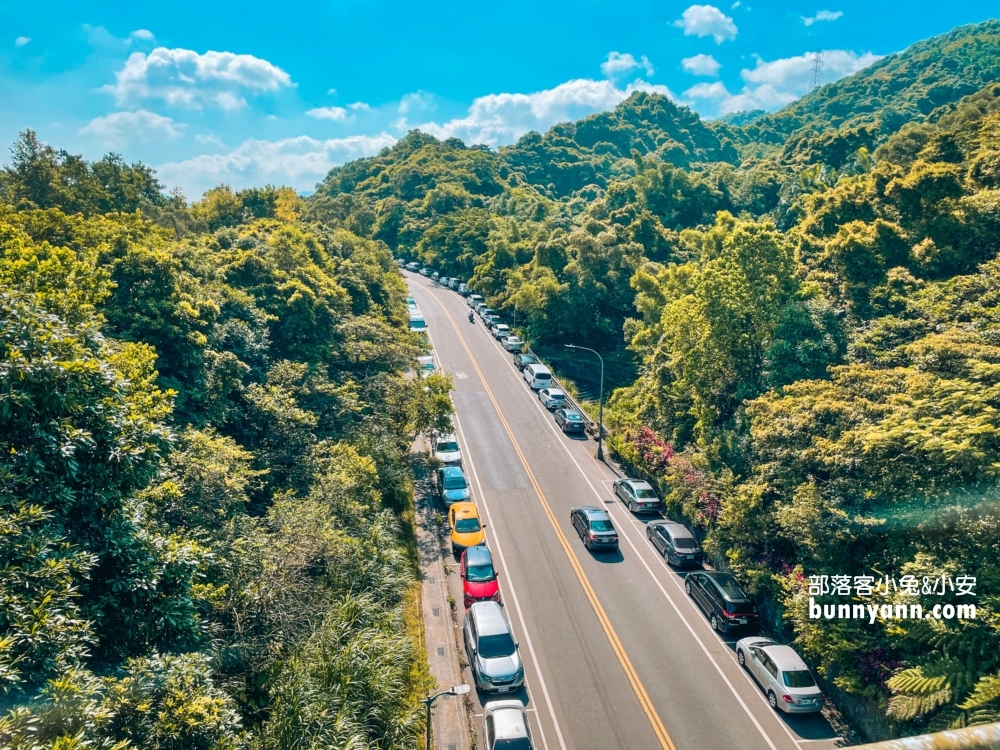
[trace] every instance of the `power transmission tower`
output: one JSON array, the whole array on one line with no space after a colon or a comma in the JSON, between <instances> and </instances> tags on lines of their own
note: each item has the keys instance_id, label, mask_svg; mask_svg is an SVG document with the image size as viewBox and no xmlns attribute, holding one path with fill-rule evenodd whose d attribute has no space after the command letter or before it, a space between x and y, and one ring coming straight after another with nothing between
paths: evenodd
<instances>
[{"instance_id":1,"label":"power transmission tower","mask_svg":"<svg viewBox=\"0 0 1000 750\"><path fill-rule=\"evenodd\" d=\"M818 51L813 54L813 61L811 73L810 86L809 90L812 91L819 87L821 84L823 68L822 52Z\"/></svg>"}]
</instances>

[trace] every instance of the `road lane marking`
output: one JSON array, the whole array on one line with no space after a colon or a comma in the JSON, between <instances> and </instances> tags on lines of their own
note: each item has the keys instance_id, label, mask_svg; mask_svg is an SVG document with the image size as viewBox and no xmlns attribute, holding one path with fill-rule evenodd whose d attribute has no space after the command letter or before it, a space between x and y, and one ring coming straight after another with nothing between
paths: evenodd
<instances>
[{"instance_id":1,"label":"road lane marking","mask_svg":"<svg viewBox=\"0 0 1000 750\"><path fill-rule=\"evenodd\" d=\"M457 412L454 416L455 426L460 440L465 443L469 469L478 491L478 502L482 503L488 524L496 545L496 549L506 580L504 596L509 592L517 614L533 664L538 675L539 684L553 723L561 750L567 750L542 673L519 603L491 514L471 455L471 445L463 432ZM548 747L540 720L538 725L543 747ZM525 687L530 699L530 691L525 682Z\"/></svg>"},{"instance_id":2,"label":"road lane marking","mask_svg":"<svg viewBox=\"0 0 1000 750\"><path fill-rule=\"evenodd\" d=\"M477 362L452 316L431 288L426 290L433 297L449 320L479 377L516 452L537 495L545 513L603 629L642 707L663 750L677 750L672 741L621 642L571 546L555 517L545 495L532 470Z\"/></svg>"}]
</instances>

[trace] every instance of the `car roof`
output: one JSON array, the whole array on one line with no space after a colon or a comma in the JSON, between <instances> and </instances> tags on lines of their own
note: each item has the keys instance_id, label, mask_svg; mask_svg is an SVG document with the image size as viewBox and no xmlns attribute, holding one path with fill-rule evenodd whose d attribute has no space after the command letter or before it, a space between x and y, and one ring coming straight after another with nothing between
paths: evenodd
<instances>
[{"instance_id":1,"label":"car roof","mask_svg":"<svg viewBox=\"0 0 1000 750\"><path fill-rule=\"evenodd\" d=\"M791 646L775 644L764 646L762 650L769 656L778 668L783 671L801 671L808 670L808 666Z\"/></svg>"},{"instance_id":2,"label":"car roof","mask_svg":"<svg viewBox=\"0 0 1000 750\"><path fill-rule=\"evenodd\" d=\"M610 519L609 515L605 509L595 506L583 506L576 509L581 511L590 519Z\"/></svg>"},{"instance_id":3,"label":"car roof","mask_svg":"<svg viewBox=\"0 0 1000 750\"><path fill-rule=\"evenodd\" d=\"M457 502L451 505L450 509L454 512L456 516L474 516L478 517L478 510L476 505L472 502L462 501L464 502Z\"/></svg>"},{"instance_id":4,"label":"car roof","mask_svg":"<svg viewBox=\"0 0 1000 750\"><path fill-rule=\"evenodd\" d=\"M492 557L488 548L482 545L478 545L467 549L465 553L467 565L479 565L492 564Z\"/></svg>"},{"instance_id":5,"label":"car roof","mask_svg":"<svg viewBox=\"0 0 1000 750\"><path fill-rule=\"evenodd\" d=\"M670 533L678 537L689 537L693 538L693 535L684 524L667 519L662 520L656 520L650 521L648 525L652 525L665 527Z\"/></svg>"},{"instance_id":6,"label":"car roof","mask_svg":"<svg viewBox=\"0 0 1000 750\"><path fill-rule=\"evenodd\" d=\"M488 635L511 632L499 604L493 601L482 601L474 603L470 609L470 615L474 617L479 635Z\"/></svg>"},{"instance_id":7,"label":"car roof","mask_svg":"<svg viewBox=\"0 0 1000 750\"><path fill-rule=\"evenodd\" d=\"M549 388L544 390L550 395L566 395L562 389L558 388Z\"/></svg>"},{"instance_id":8,"label":"car roof","mask_svg":"<svg viewBox=\"0 0 1000 750\"><path fill-rule=\"evenodd\" d=\"M623 482L628 484L635 489L648 489L653 490L654 488L647 481L638 479L624 479Z\"/></svg>"},{"instance_id":9,"label":"car roof","mask_svg":"<svg viewBox=\"0 0 1000 750\"><path fill-rule=\"evenodd\" d=\"M724 571L702 571L702 574L713 580L724 593L728 599L735 601L748 601L749 599L732 574Z\"/></svg>"},{"instance_id":10,"label":"car roof","mask_svg":"<svg viewBox=\"0 0 1000 750\"><path fill-rule=\"evenodd\" d=\"M494 735L499 740L524 738L528 736L526 723L522 705L519 701L492 702L487 704L494 718Z\"/></svg>"},{"instance_id":11,"label":"car roof","mask_svg":"<svg viewBox=\"0 0 1000 750\"><path fill-rule=\"evenodd\" d=\"M452 466L444 466L438 470L445 476L462 476L464 479L464 473L460 467Z\"/></svg>"},{"instance_id":12,"label":"car roof","mask_svg":"<svg viewBox=\"0 0 1000 750\"><path fill-rule=\"evenodd\" d=\"M436 440L437 442L448 441L452 441L457 442L457 436L453 433L445 433L437 436Z\"/></svg>"}]
</instances>

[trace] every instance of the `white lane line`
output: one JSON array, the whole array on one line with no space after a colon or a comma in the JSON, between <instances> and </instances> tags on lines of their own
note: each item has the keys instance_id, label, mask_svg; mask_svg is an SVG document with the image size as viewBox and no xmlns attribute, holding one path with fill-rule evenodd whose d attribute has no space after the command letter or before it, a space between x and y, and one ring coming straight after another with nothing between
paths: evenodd
<instances>
[{"instance_id":1,"label":"white lane line","mask_svg":"<svg viewBox=\"0 0 1000 750\"><path fill-rule=\"evenodd\" d=\"M482 503L506 580L504 596L509 592L533 663L538 677L539 683L561 750L567 749L542 672L513 584L499 538L477 473L471 455L470 443L465 436L456 412L454 420L459 439L465 444L465 456L469 465L469 471L476 485L478 493L478 502ZM538 726L543 746L548 750L547 742L540 720ZM525 686L528 691L527 680ZM528 694L530 702L530 690Z\"/></svg>"},{"instance_id":2,"label":"white lane line","mask_svg":"<svg viewBox=\"0 0 1000 750\"><path fill-rule=\"evenodd\" d=\"M656 576L632 540L630 535L624 534L626 539L640 561L664 596L724 681L771 750L778 750L756 717L744 701L705 644ZM572 461L599 501L604 505L605 497L600 494L565 442L565 436L560 434L556 429L553 422L533 391L533 400L536 406L542 413L547 426L557 437L557 441ZM680 589L680 585L660 557L658 559L670 578ZM796 742L795 738L784 723L779 721L791 741ZM610 511L622 512L618 501L614 500ZM507 366L518 374L511 360L504 356ZM636 529L636 521L629 517L629 526ZM760 696L759 692L754 685L754 692ZM770 706L762 699L770 712Z\"/></svg>"}]
</instances>

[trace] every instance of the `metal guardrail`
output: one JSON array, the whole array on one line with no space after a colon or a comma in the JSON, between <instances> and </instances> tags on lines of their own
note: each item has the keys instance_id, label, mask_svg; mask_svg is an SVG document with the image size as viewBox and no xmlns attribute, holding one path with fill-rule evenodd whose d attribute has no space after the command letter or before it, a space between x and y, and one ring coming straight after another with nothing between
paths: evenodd
<instances>
[{"instance_id":1,"label":"metal guardrail","mask_svg":"<svg viewBox=\"0 0 1000 750\"><path fill-rule=\"evenodd\" d=\"M854 750L1000 750L1000 722L963 728L936 733L857 746Z\"/></svg>"}]
</instances>

